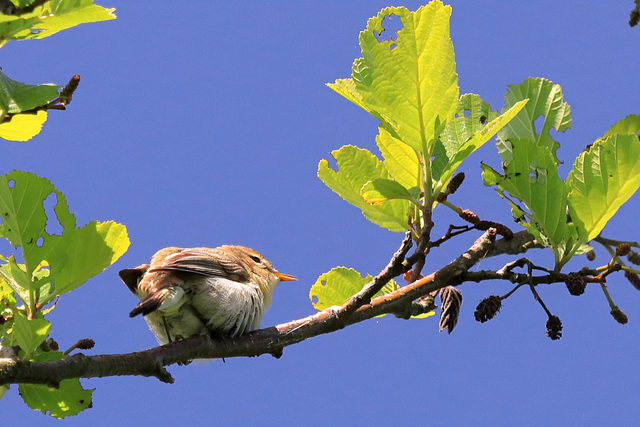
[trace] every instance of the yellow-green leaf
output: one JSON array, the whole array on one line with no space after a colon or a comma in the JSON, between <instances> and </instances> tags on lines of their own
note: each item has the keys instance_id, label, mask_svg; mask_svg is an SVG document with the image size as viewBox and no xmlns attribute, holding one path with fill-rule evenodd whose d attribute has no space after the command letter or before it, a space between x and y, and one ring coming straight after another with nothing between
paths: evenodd
<instances>
[{"instance_id":1,"label":"yellow-green leaf","mask_svg":"<svg viewBox=\"0 0 640 427\"><path fill-rule=\"evenodd\" d=\"M320 160L318 167L318 177L330 188L344 199L360 209L368 220L391 231L402 232L408 228L408 214L411 206L410 202L403 200L391 200L384 204L374 205L367 203L361 194L361 190L366 183L375 179L388 179L389 175L382 162L369 151L352 146L345 146L331 153L336 160L338 167L337 171L330 168L327 160Z\"/></svg>"},{"instance_id":2,"label":"yellow-green leaf","mask_svg":"<svg viewBox=\"0 0 640 427\"><path fill-rule=\"evenodd\" d=\"M577 158L567 180L569 191L569 206L572 218L582 229L585 241L589 241L597 236L615 213L637 190L640 186L640 142L637 136L631 135L614 134L597 141Z\"/></svg>"},{"instance_id":3,"label":"yellow-green leaf","mask_svg":"<svg viewBox=\"0 0 640 427\"><path fill-rule=\"evenodd\" d=\"M17 280L31 280L28 289L50 283L40 296L39 302L43 304L57 295L72 290L110 265L125 252L129 244L125 226L111 222L102 223L94 221L81 228L76 227L75 216L70 213L64 195L47 180L30 173L15 171L0 177L0 215L2 219L0 226L0 237L4 237L16 248L21 248L24 264L19 266L25 277L13 277ZM49 264L50 273L46 282L38 282L43 277L34 274L44 260ZM55 204L51 212L45 212L45 203L50 197ZM57 222L60 230L48 231L47 227ZM27 292L16 290L19 295L24 296ZM13 274L21 272L14 269Z\"/></svg>"},{"instance_id":4,"label":"yellow-green leaf","mask_svg":"<svg viewBox=\"0 0 640 427\"><path fill-rule=\"evenodd\" d=\"M527 78L524 82L518 85L509 85L510 90L506 93L504 111L510 108L518 102L525 99L530 100L524 109L498 133L498 138L503 141L511 139L527 139L533 141L538 145L547 147L555 157L556 151L559 145L551 136L549 132L552 128L561 133L571 126L571 117L569 105L563 101L563 94L560 85L554 84L550 81L542 78Z\"/></svg>"},{"instance_id":5,"label":"yellow-green leaf","mask_svg":"<svg viewBox=\"0 0 640 427\"><path fill-rule=\"evenodd\" d=\"M29 320L23 315L17 313L14 317L14 325L12 334L15 344L16 342L25 353L24 357L28 359L28 357L34 349L42 343L47 337L51 328L51 324L46 320L37 318L35 319Z\"/></svg>"},{"instance_id":6,"label":"yellow-green leaf","mask_svg":"<svg viewBox=\"0 0 640 427\"><path fill-rule=\"evenodd\" d=\"M50 0L37 7L31 12L17 16L0 14L0 47L10 40L37 39L44 38L66 29L81 24L115 19L114 9L108 9L95 5L92 0Z\"/></svg>"},{"instance_id":7,"label":"yellow-green leaf","mask_svg":"<svg viewBox=\"0 0 640 427\"><path fill-rule=\"evenodd\" d=\"M415 149L396 138L383 127L379 127L379 133L376 138L377 145L384 159L384 164L390 175L399 183L408 189L421 184L422 176L422 169L418 153Z\"/></svg>"},{"instance_id":8,"label":"yellow-green leaf","mask_svg":"<svg viewBox=\"0 0 640 427\"><path fill-rule=\"evenodd\" d=\"M417 187L413 187L412 189L407 189L397 182L389 179L375 179L368 182L362 188L361 193L366 203L374 205L393 199L405 199L413 202L417 204L419 203L418 198L421 190Z\"/></svg>"},{"instance_id":9,"label":"yellow-green leaf","mask_svg":"<svg viewBox=\"0 0 640 427\"><path fill-rule=\"evenodd\" d=\"M630 115L616 123L605 133L605 137L610 136L614 134L633 134L637 135L640 130L640 115Z\"/></svg>"},{"instance_id":10,"label":"yellow-green leaf","mask_svg":"<svg viewBox=\"0 0 640 427\"><path fill-rule=\"evenodd\" d=\"M328 272L321 275L310 289L309 296L314 307L318 310L322 310L334 306L339 306L347 302L352 296L360 291L364 285L368 283L372 280L372 276L368 275L364 277L354 269L343 267L336 267Z\"/></svg>"},{"instance_id":11,"label":"yellow-green leaf","mask_svg":"<svg viewBox=\"0 0 640 427\"><path fill-rule=\"evenodd\" d=\"M35 384L20 384L19 389L20 395L28 406L33 409L56 418L63 418L75 415L91 406L93 389L86 390L82 388L79 379L67 379L60 382L59 388L54 388L43 385ZM38 362L44 362L61 359L67 357L60 352L54 351L40 353L34 360Z\"/></svg>"},{"instance_id":12,"label":"yellow-green leaf","mask_svg":"<svg viewBox=\"0 0 640 427\"><path fill-rule=\"evenodd\" d=\"M413 12L403 7L389 7L384 9L375 17L369 19L366 29L360 33L361 58L355 60L352 69L352 84L340 79L331 87L384 122L384 127L414 149L421 150L424 144L429 144L441 130L441 126L454 114L459 95L458 78L455 68L453 45L449 35L449 23L451 8L440 1L433 1ZM379 40L378 36L383 30L383 21L388 16L401 19L402 29L397 32L397 39Z\"/></svg>"},{"instance_id":13,"label":"yellow-green leaf","mask_svg":"<svg viewBox=\"0 0 640 427\"><path fill-rule=\"evenodd\" d=\"M557 160L547 147L537 145L534 141L512 139L504 143L511 154L512 162L503 164L504 173L500 174L488 166L482 164L484 185L497 185L499 195L508 196L515 219L524 225L535 237L541 243L551 247L556 255L556 261L561 263L576 250L580 244L577 240L577 230L573 223L569 222L566 214L567 198L565 182L559 178L557 170Z\"/></svg>"},{"instance_id":14,"label":"yellow-green leaf","mask_svg":"<svg viewBox=\"0 0 640 427\"><path fill-rule=\"evenodd\" d=\"M465 94L461 99L457 112L458 116L451 120L441 137L443 150L435 150L435 158L432 163L433 176L437 181L434 186L434 192L438 193L446 187L460 165L464 160L493 137L496 133L506 125L518 114L527 103L527 100L519 101L501 115L491 111L488 104L484 103L477 94ZM465 116L465 111L469 111L469 116Z\"/></svg>"}]
</instances>

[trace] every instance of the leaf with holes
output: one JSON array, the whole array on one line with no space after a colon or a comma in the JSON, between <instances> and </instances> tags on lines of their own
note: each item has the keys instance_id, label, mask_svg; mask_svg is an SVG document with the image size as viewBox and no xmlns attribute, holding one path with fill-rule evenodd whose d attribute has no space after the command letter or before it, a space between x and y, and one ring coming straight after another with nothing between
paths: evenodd
<instances>
[{"instance_id":1,"label":"leaf with holes","mask_svg":"<svg viewBox=\"0 0 640 427\"><path fill-rule=\"evenodd\" d=\"M487 165L482 164L482 175L485 185L496 185L498 193L509 200L515 219L523 224L536 238L539 242L552 248L556 256L556 263L563 264L580 246L576 226L567 218L567 192L564 181L558 177L556 158L547 147L537 145L534 141L513 139L504 143L513 161L503 164L504 170L502 175Z\"/></svg>"},{"instance_id":2,"label":"leaf with holes","mask_svg":"<svg viewBox=\"0 0 640 427\"><path fill-rule=\"evenodd\" d=\"M635 134L614 134L597 141L577 158L567 180L569 207L572 218L580 228L582 236L585 242L598 236L606 224L617 211L637 190L640 186L640 142Z\"/></svg>"},{"instance_id":3,"label":"leaf with holes","mask_svg":"<svg viewBox=\"0 0 640 427\"><path fill-rule=\"evenodd\" d=\"M91 406L92 400L92 394L95 389L86 390L82 388L79 379L67 379L60 382L59 387L49 387L45 385L33 384L20 384L19 389L20 395L28 406L33 409L56 418L63 418L75 415ZM63 353L56 351L50 351L38 354L34 360L38 362L45 362L62 359L66 357Z\"/></svg>"},{"instance_id":4,"label":"leaf with holes","mask_svg":"<svg viewBox=\"0 0 640 427\"><path fill-rule=\"evenodd\" d=\"M75 216L70 213L64 195L53 187L49 181L30 173L14 171L6 175L0 177L0 236L6 238L16 249L21 248L24 264L18 265L7 260L12 270L12 279L21 287L29 291L36 291L36 301L44 305L55 296L73 289L111 264L125 252L129 244L125 226L111 222L101 223L94 221L81 228L76 228ZM45 208L45 201L54 196L56 203L48 217ZM44 277L46 270L36 273L44 261L49 265L49 275ZM61 230L57 233L46 231L57 221ZM16 291L21 297L30 293Z\"/></svg>"},{"instance_id":5,"label":"leaf with holes","mask_svg":"<svg viewBox=\"0 0 640 427\"><path fill-rule=\"evenodd\" d=\"M369 19L366 29L359 34L362 57L354 61L351 79L338 80L329 86L382 121L385 129L399 139L417 150L421 150L441 132L446 121L453 115L458 103L459 92L453 46L449 33L450 6L445 6L439 1L433 1L413 12L403 7L389 7L381 10L377 16ZM379 35L384 29L383 21L388 16L400 19L402 27L397 33L397 39L379 41Z\"/></svg>"},{"instance_id":6,"label":"leaf with holes","mask_svg":"<svg viewBox=\"0 0 640 427\"><path fill-rule=\"evenodd\" d=\"M523 100L518 102L502 114L491 111L489 105L482 100L477 94L465 94L461 98L456 111L456 117L451 119L442 133L434 151L435 157L432 163L432 175L435 181L433 191L438 194L446 187L460 165L469 156L488 141L523 109L528 100ZM468 112L468 116L464 113Z\"/></svg>"},{"instance_id":7,"label":"leaf with holes","mask_svg":"<svg viewBox=\"0 0 640 427\"><path fill-rule=\"evenodd\" d=\"M321 275L310 289L309 296L314 307L318 310L322 310L334 306L339 306L347 302L353 295L357 293L368 283L372 280L372 276L368 275L364 277L354 269L343 267L336 267L328 272Z\"/></svg>"},{"instance_id":8,"label":"leaf with holes","mask_svg":"<svg viewBox=\"0 0 640 427\"><path fill-rule=\"evenodd\" d=\"M373 205L366 202L360 192L363 187L367 182L377 179L388 179L389 175L383 163L369 151L352 146L344 146L338 150L333 151L332 155L336 160L338 167L337 171L330 168L327 160L320 160L318 167L318 177L330 188L348 202L359 208L368 220L380 226L396 232L404 232L408 227L408 216L411 206L410 202L403 200L391 200L383 204Z\"/></svg>"},{"instance_id":9,"label":"leaf with holes","mask_svg":"<svg viewBox=\"0 0 640 427\"><path fill-rule=\"evenodd\" d=\"M363 289L363 287L373 279L371 275L364 277L354 269L343 267L336 267L328 272L321 275L310 289L309 296L314 307L318 310L322 310L334 306L340 306L348 302L351 297ZM383 288L383 289L374 295L374 298L397 290L399 287L394 280L390 280ZM425 317L427 316L421 315L415 317Z\"/></svg>"},{"instance_id":10,"label":"leaf with holes","mask_svg":"<svg viewBox=\"0 0 640 427\"><path fill-rule=\"evenodd\" d=\"M527 78L524 82L518 85L509 85L510 90L506 93L504 111L510 108L521 100L530 99L525 108L498 133L498 139L504 142L511 139L527 139L533 141L540 146L547 147L555 156L559 143L554 140L550 134L551 129L561 132L569 128L571 124L571 118L569 105L563 101L563 95L560 85L554 84L550 81L542 78ZM539 130L535 130L537 120L542 120Z\"/></svg>"}]
</instances>

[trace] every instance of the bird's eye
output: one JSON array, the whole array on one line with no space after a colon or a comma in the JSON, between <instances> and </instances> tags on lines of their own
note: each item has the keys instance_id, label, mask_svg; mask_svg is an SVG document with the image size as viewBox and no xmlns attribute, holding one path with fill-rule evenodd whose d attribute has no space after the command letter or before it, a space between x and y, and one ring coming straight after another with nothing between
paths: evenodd
<instances>
[{"instance_id":1,"label":"bird's eye","mask_svg":"<svg viewBox=\"0 0 640 427\"><path fill-rule=\"evenodd\" d=\"M250 258L255 262L258 264L259 264L263 261L260 258L260 257L254 255L250 255Z\"/></svg>"}]
</instances>

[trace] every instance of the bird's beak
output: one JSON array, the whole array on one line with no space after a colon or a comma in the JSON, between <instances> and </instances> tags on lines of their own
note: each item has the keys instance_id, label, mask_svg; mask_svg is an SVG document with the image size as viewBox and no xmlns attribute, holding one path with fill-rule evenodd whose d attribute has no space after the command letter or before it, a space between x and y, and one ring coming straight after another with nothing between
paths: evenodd
<instances>
[{"instance_id":1,"label":"bird's beak","mask_svg":"<svg viewBox=\"0 0 640 427\"><path fill-rule=\"evenodd\" d=\"M274 272L274 273L280 280L281 281L293 281L297 280L297 277L295 276L290 275L277 272Z\"/></svg>"}]
</instances>

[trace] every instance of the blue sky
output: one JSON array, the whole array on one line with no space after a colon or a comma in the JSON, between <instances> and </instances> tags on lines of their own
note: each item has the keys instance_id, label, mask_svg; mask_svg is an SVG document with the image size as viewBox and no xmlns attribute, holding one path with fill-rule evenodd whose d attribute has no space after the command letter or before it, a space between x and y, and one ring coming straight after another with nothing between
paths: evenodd
<instances>
[{"instance_id":1,"label":"blue sky","mask_svg":"<svg viewBox=\"0 0 640 427\"><path fill-rule=\"evenodd\" d=\"M326 87L325 83L350 75L351 62L360 55L357 37L369 17L393 3L379 0L335 1L202 2L183 4L144 1L104 0L100 5L117 8L117 21L84 25L41 41L11 42L0 53L0 66L12 78L30 83L65 82L76 72L83 79L68 112L52 112L41 134L29 143L2 142L1 171L28 170L48 178L64 193L79 223L112 219L127 225L132 243L128 252L112 267L62 299L51 315L54 336L64 349L80 338L93 338L97 344L91 354L132 352L156 345L143 320L127 317L137 300L119 280L116 271L146 262L155 251L166 246L213 246L238 243L258 249L282 272L298 275L299 281L280 284L262 326L268 326L313 314L307 291L319 275L340 264L374 275L385 265L403 237L376 227L316 179L317 162L346 143L374 149L377 121ZM582 297L571 297L562 285L542 286L538 292L564 325L562 340L552 341L544 336L546 315L525 290L508 299L497 317L484 325L474 321L473 312L481 298L509 291L507 283L464 284L462 314L454 334L438 333L436 318L406 321L386 316L286 348L280 360L265 356L169 368L176 381L172 386L150 378L130 377L82 380L85 387L96 388L93 408L64 422L69 425L267 425L634 425L640 416L637 355L640 351L640 295L619 275L610 280L609 290L630 321L624 327L614 321L600 289L590 286ZM558 136L563 178L580 150L625 116L640 113L638 67L639 28L627 27L632 1L607 2L551 1L532 2L450 0L453 10L451 29L462 93L478 93L495 109L501 109L506 88L530 76L545 77L561 85L573 116L572 129ZM468 180L451 201L490 219L511 224L508 206L480 183L480 161L499 166L495 145L488 143L463 165ZM1 401L2 419L45 425L61 424L25 407L14 386ZM607 237L639 240L635 225L640 204L637 194L605 230ZM432 253L426 268L430 271L448 263L478 236L467 235ZM461 221L442 210L437 212L435 236ZM538 263L552 262L550 251L527 254ZM482 263L481 268L497 268L506 258ZM406 1L402 4L415 11L423 2Z\"/></svg>"}]
</instances>

